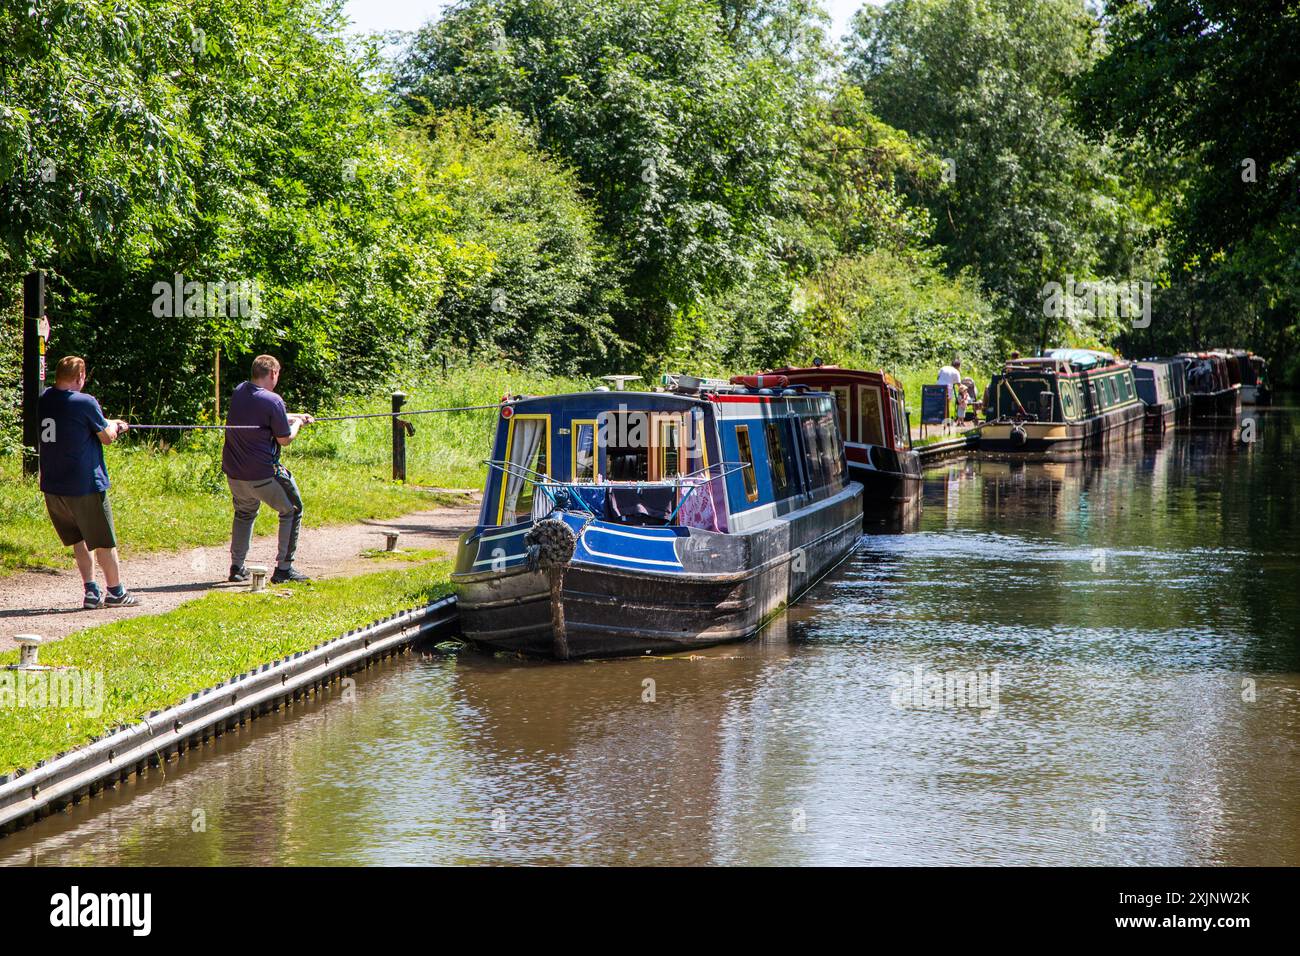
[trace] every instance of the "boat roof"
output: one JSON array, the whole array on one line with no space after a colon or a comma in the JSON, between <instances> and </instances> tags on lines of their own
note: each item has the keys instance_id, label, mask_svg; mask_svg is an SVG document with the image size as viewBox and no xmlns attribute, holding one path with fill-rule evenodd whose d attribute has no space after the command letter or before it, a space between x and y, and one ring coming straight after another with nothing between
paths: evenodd
<instances>
[{"instance_id":1,"label":"boat roof","mask_svg":"<svg viewBox=\"0 0 1300 956\"><path fill-rule=\"evenodd\" d=\"M1044 353L1044 356L1059 361L1065 361L1078 368L1087 368L1097 365L1104 365L1111 364L1117 361L1117 356L1112 353L1094 349L1074 348L1057 348Z\"/></svg>"},{"instance_id":2,"label":"boat roof","mask_svg":"<svg viewBox=\"0 0 1300 956\"><path fill-rule=\"evenodd\" d=\"M770 374L778 374L785 375L793 381L796 377L813 380L818 384L840 381L856 381L879 385L884 383L901 390L902 386L894 377L882 369L875 371L846 368L835 365L824 365L801 367L790 366L771 370Z\"/></svg>"},{"instance_id":3,"label":"boat roof","mask_svg":"<svg viewBox=\"0 0 1300 956\"><path fill-rule=\"evenodd\" d=\"M706 399L661 391L627 390L611 390L602 388L578 392L562 393L540 396L520 396L510 403L516 414L540 413L555 408L593 408L603 410L623 405L630 409L643 410L682 410L709 405Z\"/></svg>"}]
</instances>

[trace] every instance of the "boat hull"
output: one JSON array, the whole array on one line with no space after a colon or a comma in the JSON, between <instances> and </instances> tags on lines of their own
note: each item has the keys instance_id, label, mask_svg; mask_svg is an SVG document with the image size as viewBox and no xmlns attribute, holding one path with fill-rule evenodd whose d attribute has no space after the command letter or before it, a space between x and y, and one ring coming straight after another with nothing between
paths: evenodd
<instances>
[{"instance_id":1,"label":"boat hull","mask_svg":"<svg viewBox=\"0 0 1300 956\"><path fill-rule=\"evenodd\" d=\"M1242 392L1239 384L1213 392L1195 392L1191 394L1191 416L1193 421L1202 421L1216 419L1232 419L1239 415L1242 405Z\"/></svg>"},{"instance_id":2,"label":"boat hull","mask_svg":"<svg viewBox=\"0 0 1300 956\"><path fill-rule=\"evenodd\" d=\"M1138 401L1101 415L1075 422L990 422L980 426L976 449L980 455L1026 457L1052 460L1077 457L1141 436L1146 416L1144 406ZM1018 441L1014 435L1017 429L1024 431L1024 441Z\"/></svg>"},{"instance_id":3,"label":"boat hull","mask_svg":"<svg viewBox=\"0 0 1300 956\"><path fill-rule=\"evenodd\" d=\"M749 638L776 612L793 601L853 552L861 531L862 487L854 482L836 495L741 534L722 534L692 529L676 543L683 570L658 571L618 567L576 557L557 574L520 565L501 572L458 572L454 574L463 636L484 649L542 657L592 658L686 651Z\"/></svg>"},{"instance_id":4,"label":"boat hull","mask_svg":"<svg viewBox=\"0 0 1300 956\"><path fill-rule=\"evenodd\" d=\"M1271 403L1271 396L1267 387L1255 384L1249 385L1242 384L1241 389L1241 403L1244 405L1267 405Z\"/></svg>"},{"instance_id":5,"label":"boat hull","mask_svg":"<svg viewBox=\"0 0 1300 956\"><path fill-rule=\"evenodd\" d=\"M850 479L863 485L863 526L884 522L892 522L907 515L919 503L923 482L918 456L913 453L901 456L886 449L878 450L894 457L895 461L884 463L894 465L892 469L874 468L850 459L848 465Z\"/></svg>"},{"instance_id":6,"label":"boat hull","mask_svg":"<svg viewBox=\"0 0 1300 956\"><path fill-rule=\"evenodd\" d=\"M1144 429L1148 435L1162 435L1167 430L1188 423L1191 415L1191 404L1188 396L1145 406Z\"/></svg>"}]
</instances>

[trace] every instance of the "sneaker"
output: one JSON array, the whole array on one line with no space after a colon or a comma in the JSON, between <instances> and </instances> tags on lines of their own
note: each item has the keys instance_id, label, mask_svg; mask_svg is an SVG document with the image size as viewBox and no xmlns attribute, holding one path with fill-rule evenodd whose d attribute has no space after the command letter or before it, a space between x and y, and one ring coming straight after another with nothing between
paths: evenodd
<instances>
[{"instance_id":1,"label":"sneaker","mask_svg":"<svg viewBox=\"0 0 1300 956\"><path fill-rule=\"evenodd\" d=\"M277 568L270 579L272 584L289 583L307 583L311 581L309 577L292 568L284 569Z\"/></svg>"},{"instance_id":2,"label":"sneaker","mask_svg":"<svg viewBox=\"0 0 1300 956\"><path fill-rule=\"evenodd\" d=\"M250 575L246 567L242 566L237 567L232 565L230 569L228 580L230 582L243 582L249 580Z\"/></svg>"},{"instance_id":3,"label":"sneaker","mask_svg":"<svg viewBox=\"0 0 1300 956\"><path fill-rule=\"evenodd\" d=\"M102 594L98 591L85 591L83 601L83 609L97 609L101 607L103 603L103 599Z\"/></svg>"},{"instance_id":4,"label":"sneaker","mask_svg":"<svg viewBox=\"0 0 1300 956\"><path fill-rule=\"evenodd\" d=\"M103 607L131 607L139 605L139 601L137 597L127 590L124 589L121 595L114 595L110 590L106 595L103 602Z\"/></svg>"}]
</instances>

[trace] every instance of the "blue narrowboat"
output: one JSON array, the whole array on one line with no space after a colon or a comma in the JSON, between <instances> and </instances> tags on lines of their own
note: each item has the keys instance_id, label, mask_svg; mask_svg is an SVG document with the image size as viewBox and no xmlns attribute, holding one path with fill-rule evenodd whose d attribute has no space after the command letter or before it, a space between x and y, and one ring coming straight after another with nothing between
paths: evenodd
<instances>
[{"instance_id":1,"label":"blue narrowboat","mask_svg":"<svg viewBox=\"0 0 1300 956\"><path fill-rule=\"evenodd\" d=\"M465 639L484 648L566 659L687 650L750 637L779 609L792 602L851 553L860 535L863 488L849 479L832 395L794 386L781 376L751 376L726 382L667 375L659 391L593 391L509 400L501 405L479 523L461 537L453 577Z\"/></svg>"}]
</instances>

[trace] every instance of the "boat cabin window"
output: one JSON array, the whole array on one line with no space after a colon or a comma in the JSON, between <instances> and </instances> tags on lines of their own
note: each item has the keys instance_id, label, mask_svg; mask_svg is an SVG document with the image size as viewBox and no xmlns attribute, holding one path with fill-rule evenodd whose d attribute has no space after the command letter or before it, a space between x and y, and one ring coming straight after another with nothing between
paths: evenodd
<instances>
[{"instance_id":1,"label":"boat cabin window","mask_svg":"<svg viewBox=\"0 0 1300 956\"><path fill-rule=\"evenodd\" d=\"M836 437L833 427L833 418L827 414L820 419L818 431L818 436L820 452L823 463L825 482L833 486L842 483L844 464L840 444L836 441Z\"/></svg>"},{"instance_id":2,"label":"boat cabin window","mask_svg":"<svg viewBox=\"0 0 1300 956\"><path fill-rule=\"evenodd\" d=\"M848 386L833 386L831 390L835 399L841 436L844 441L850 440L849 427L849 400L850 390Z\"/></svg>"},{"instance_id":3,"label":"boat cabin window","mask_svg":"<svg viewBox=\"0 0 1300 956\"><path fill-rule=\"evenodd\" d=\"M1041 393L1053 391L1051 382L1044 378L1017 378L1003 378L1003 385L997 392L998 409L999 415L1012 415L1022 412L1028 416L1039 416L1039 400ZM1015 395L1006 394L1009 390Z\"/></svg>"},{"instance_id":4,"label":"boat cabin window","mask_svg":"<svg viewBox=\"0 0 1300 956\"><path fill-rule=\"evenodd\" d=\"M859 387L859 440L866 444L885 446L883 421L879 390L872 386L864 385Z\"/></svg>"},{"instance_id":5,"label":"boat cabin window","mask_svg":"<svg viewBox=\"0 0 1300 956\"><path fill-rule=\"evenodd\" d=\"M800 424L802 433L803 455L807 472L808 485L811 490L826 485L826 476L818 439L816 421L809 417L800 418Z\"/></svg>"},{"instance_id":6,"label":"boat cabin window","mask_svg":"<svg viewBox=\"0 0 1300 956\"><path fill-rule=\"evenodd\" d=\"M792 476L797 476L791 447L793 443L785 421L770 420L765 423L765 432L767 451L775 498L780 499L788 497L797 491L796 487L797 477L792 481Z\"/></svg>"},{"instance_id":7,"label":"boat cabin window","mask_svg":"<svg viewBox=\"0 0 1300 956\"><path fill-rule=\"evenodd\" d=\"M682 465L681 432L681 422L673 420L665 420L659 422L659 478L664 479L676 477L683 473Z\"/></svg>"},{"instance_id":8,"label":"boat cabin window","mask_svg":"<svg viewBox=\"0 0 1300 956\"><path fill-rule=\"evenodd\" d=\"M604 452L606 469L605 478L611 481L649 481L651 436L649 416L642 411L608 412L603 416L600 437L600 445Z\"/></svg>"},{"instance_id":9,"label":"boat cabin window","mask_svg":"<svg viewBox=\"0 0 1300 956\"><path fill-rule=\"evenodd\" d=\"M510 421L505 458L511 464L503 479L498 524L512 524L531 518L535 486L527 477L535 475L549 475L550 447L550 415L515 415Z\"/></svg>"},{"instance_id":10,"label":"boat cabin window","mask_svg":"<svg viewBox=\"0 0 1300 956\"><path fill-rule=\"evenodd\" d=\"M596 422L592 420L574 420L571 425L573 455L571 476L573 482L594 482L596 463Z\"/></svg>"},{"instance_id":11,"label":"boat cabin window","mask_svg":"<svg viewBox=\"0 0 1300 956\"><path fill-rule=\"evenodd\" d=\"M737 441L740 461L743 465L742 474L746 496L749 501L755 501L758 497L758 489L748 425L738 425L736 431Z\"/></svg>"},{"instance_id":12,"label":"boat cabin window","mask_svg":"<svg viewBox=\"0 0 1300 956\"><path fill-rule=\"evenodd\" d=\"M895 448L906 448L908 443L907 422L902 393L890 387L891 409L894 427Z\"/></svg>"}]
</instances>

